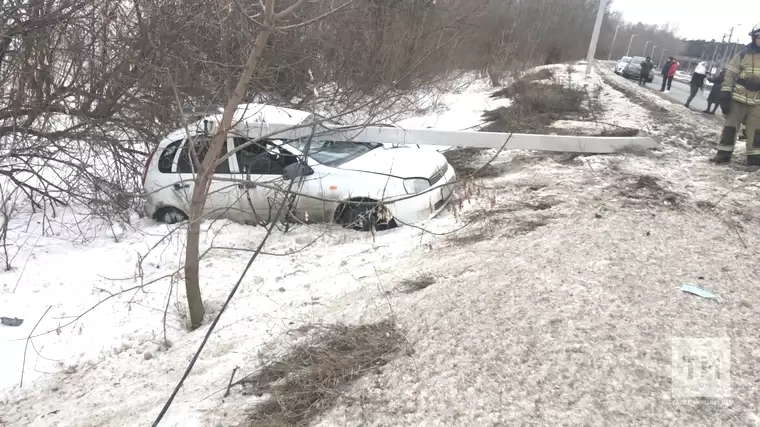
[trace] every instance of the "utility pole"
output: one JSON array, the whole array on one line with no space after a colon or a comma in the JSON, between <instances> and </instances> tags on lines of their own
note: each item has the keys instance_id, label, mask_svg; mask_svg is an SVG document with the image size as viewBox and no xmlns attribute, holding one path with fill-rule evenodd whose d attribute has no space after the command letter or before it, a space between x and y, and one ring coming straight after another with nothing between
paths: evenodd
<instances>
[{"instance_id":1,"label":"utility pole","mask_svg":"<svg viewBox=\"0 0 760 427\"><path fill-rule=\"evenodd\" d=\"M646 51L647 53L648 45L653 41L651 40L650 40L646 42L645 45L643 53L643 56L646 56Z\"/></svg>"},{"instance_id":2,"label":"utility pole","mask_svg":"<svg viewBox=\"0 0 760 427\"><path fill-rule=\"evenodd\" d=\"M650 57L653 57L655 51L658 46L656 45L655 44L652 50L652 54L651 52ZM645 54L644 56L646 57L647 55Z\"/></svg>"},{"instance_id":3,"label":"utility pole","mask_svg":"<svg viewBox=\"0 0 760 427\"><path fill-rule=\"evenodd\" d=\"M668 52L668 50L666 49L664 49L661 54L660 61L659 59L658 67L661 67L662 65L662 61L664 57L664 54Z\"/></svg>"},{"instance_id":4,"label":"utility pole","mask_svg":"<svg viewBox=\"0 0 760 427\"><path fill-rule=\"evenodd\" d=\"M608 60L611 60L612 52L613 54L614 47L618 32L619 28L620 28L624 25L618 25L615 30L614 34L610 48L610 51L608 56Z\"/></svg>"},{"instance_id":5,"label":"utility pole","mask_svg":"<svg viewBox=\"0 0 760 427\"><path fill-rule=\"evenodd\" d=\"M606 5L606 0L599 0L599 8L591 40L588 51L587 60L586 76L589 76L591 71L592 66L600 32L601 26L604 16Z\"/></svg>"},{"instance_id":6,"label":"utility pole","mask_svg":"<svg viewBox=\"0 0 760 427\"><path fill-rule=\"evenodd\" d=\"M719 46L715 46L712 58L710 62L711 66L711 70L715 67L717 72L717 70L716 63L718 55L718 51L719 51L721 46L725 43L726 36L724 32L721 43Z\"/></svg>"},{"instance_id":7,"label":"utility pole","mask_svg":"<svg viewBox=\"0 0 760 427\"><path fill-rule=\"evenodd\" d=\"M630 39L628 47L626 52L626 56L630 56L630 51L633 39L637 36L637 34L633 34Z\"/></svg>"},{"instance_id":8,"label":"utility pole","mask_svg":"<svg viewBox=\"0 0 760 427\"><path fill-rule=\"evenodd\" d=\"M722 61L720 61L724 64L725 64L730 60L729 53L730 49L731 51L731 42L734 29L734 27L731 27L731 28L728 39L728 43L725 48Z\"/></svg>"}]
</instances>

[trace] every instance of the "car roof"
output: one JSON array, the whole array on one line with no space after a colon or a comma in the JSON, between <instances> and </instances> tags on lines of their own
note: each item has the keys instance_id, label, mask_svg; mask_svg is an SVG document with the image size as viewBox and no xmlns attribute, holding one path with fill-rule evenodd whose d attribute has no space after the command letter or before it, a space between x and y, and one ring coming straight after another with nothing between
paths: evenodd
<instances>
[{"instance_id":1,"label":"car roof","mask_svg":"<svg viewBox=\"0 0 760 427\"><path fill-rule=\"evenodd\" d=\"M294 126L302 123L311 116L311 113L299 110L265 104L250 103L246 104L241 104L237 107L232 120L233 124L240 122L276 124L290 126ZM192 123L188 123L188 127L191 132L202 130L204 126L204 120L220 123L222 119L223 114L211 114ZM173 131L162 140L160 145L183 138L187 130L183 127Z\"/></svg>"}]
</instances>

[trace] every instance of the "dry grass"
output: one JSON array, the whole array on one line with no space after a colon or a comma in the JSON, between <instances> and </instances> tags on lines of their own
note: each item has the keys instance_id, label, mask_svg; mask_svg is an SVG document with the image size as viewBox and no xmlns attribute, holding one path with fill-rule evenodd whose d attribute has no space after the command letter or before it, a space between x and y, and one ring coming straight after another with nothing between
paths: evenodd
<instances>
[{"instance_id":1,"label":"dry grass","mask_svg":"<svg viewBox=\"0 0 760 427\"><path fill-rule=\"evenodd\" d=\"M483 167L483 164L489 159L484 155L485 149L471 148L460 148L448 150L443 153L449 163L456 171L458 176L462 178L492 178L500 176L506 171L504 166L500 165L489 164Z\"/></svg>"},{"instance_id":2,"label":"dry grass","mask_svg":"<svg viewBox=\"0 0 760 427\"><path fill-rule=\"evenodd\" d=\"M536 77L530 75L525 78L519 80L509 87L494 93L492 97L507 97L515 100L511 106L488 111L483 114L484 121L492 122L483 128L482 131L495 132L539 133L549 133L546 127L553 122L561 119L588 115L589 111L584 106L584 100L588 98L587 92L567 85L555 82L547 84L535 81Z\"/></svg>"},{"instance_id":3,"label":"dry grass","mask_svg":"<svg viewBox=\"0 0 760 427\"><path fill-rule=\"evenodd\" d=\"M654 207L659 206L665 206L671 209L679 208L683 206L683 202L684 196L666 189L660 183L658 178L649 175L633 176L623 176L624 185L619 193L635 203Z\"/></svg>"},{"instance_id":4,"label":"dry grass","mask_svg":"<svg viewBox=\"0 0 760 427\"><path fill-rule=\"evenodd\" d=\"M400 291L404 293L414 293L420 291L429 287L436 283L436 278L431 275L423 275L410 279L406 279L402 280L400 287Z\"/></svg>"},{"instance_id":5,"label":"dry grass","mask_svg":"<svg viewBox=\"0 0 760 427\"><path fill-rule=\"evenodd\" d=\"M248 419L250 427L305 426L311 423L318 415L335 406L347 387L360 377L383 366L401 354L406 341L394 321L387 320L377 323L361 325L311 325L299 328L299 332L308 332L308 337L293 345L280 357L268 363L262 369L235 383L244 387L244 393L267 397L253 409Z\"/></svg>"}]
</instances>

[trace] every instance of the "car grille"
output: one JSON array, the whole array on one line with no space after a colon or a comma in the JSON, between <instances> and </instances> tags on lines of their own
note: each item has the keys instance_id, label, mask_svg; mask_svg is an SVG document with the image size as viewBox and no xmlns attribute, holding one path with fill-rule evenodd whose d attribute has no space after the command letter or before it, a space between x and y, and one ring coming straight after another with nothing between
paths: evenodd
<instances>
[{"instance_id":1,"label":"car grille","mask_svg":"<svg viewBox=\"0 0 760 427\"><path fill-rule=\"evenodd\" d=\"M437 170L433 175L431 175L429 179L430 185L435 185L446 173L448 169L448 163L445 163L442 167Z\"/></svg>"}]
</instances>

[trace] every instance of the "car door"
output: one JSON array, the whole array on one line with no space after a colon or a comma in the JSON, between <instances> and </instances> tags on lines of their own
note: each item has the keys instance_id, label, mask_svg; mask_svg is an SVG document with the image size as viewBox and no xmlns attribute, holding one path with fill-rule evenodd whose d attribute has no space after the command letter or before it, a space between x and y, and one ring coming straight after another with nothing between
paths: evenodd
<instances>
[{"instance_id":1,"label":"car door","mask_svg":"<svg viewBox=\"0 0 760 427\"><path fill-rule=\"evenodd\" d=\"M238 208L248 221L260 224L269 222L277 211L280 205L287 200L282 186L284 182L282 176L283 168L288 164L297 161L296 157L270 140L261 140L253 142L248 139L236 136L233 140L235 148L244 147L236 152L236 164L232 166L236 176L238 195Z\"/></svg>"},{"instance_id":2,"label":"car door","mask_svg":"<svg viewBox=\"0 0 760 427\"><path fill-rule=\"evenodd\" d=\"M241 214L237 209L238 192L236 186L232 179L231 165L232 161L228 158L218 163L216 167L214 176L211 181L203 212L204 218L214 218L225 217L235 220L240 220ZM176 169L179 179L173 186L173 190L184 199L189 211L194 186L195 166L191 156L191 146L186 139L177 160ZM190 143L194 144L199 163L203 161L212 137L200 134L191 138ZM230 151L229 147L232 143L230 138L223 146L219 157L223 158Z\"/></svg>"}]
</instances>

